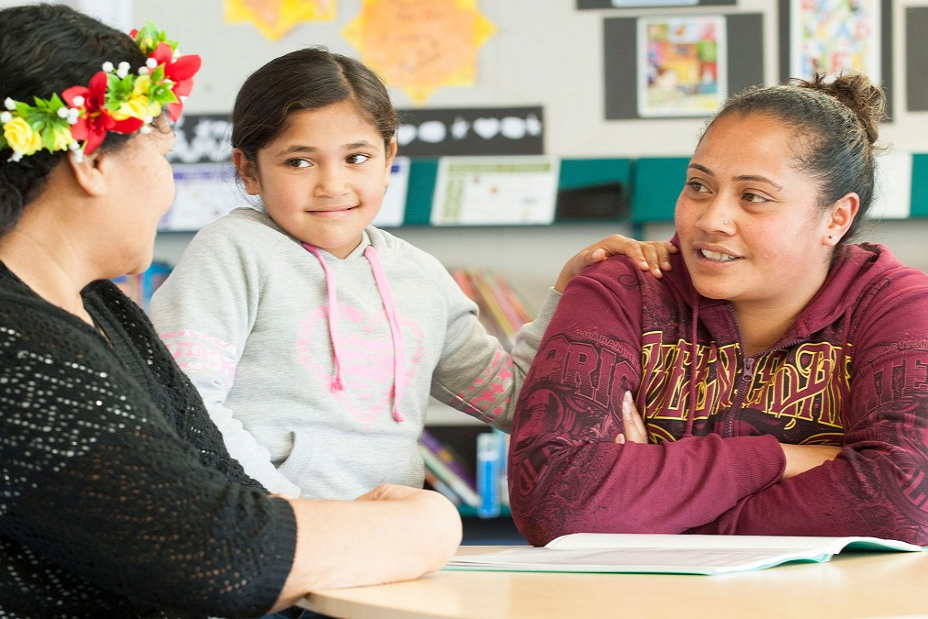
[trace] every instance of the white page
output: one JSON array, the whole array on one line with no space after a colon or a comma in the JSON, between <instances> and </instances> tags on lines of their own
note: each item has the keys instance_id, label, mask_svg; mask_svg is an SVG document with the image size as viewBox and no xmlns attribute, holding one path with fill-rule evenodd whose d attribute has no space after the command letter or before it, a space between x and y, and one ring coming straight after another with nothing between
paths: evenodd
<instances>
[{"instance_id":1,"label":"white page","mask_svg":"<svg viewBox=\"0 0 928 619\"><path fill-rule=\"evenodd\" d=\"M521 548L476 555L461 555L454 558L445 569L623 573L656 573L713 574L766 568L792 561L826 561L846 547L874 550L920 551L925 549L904 542L868 537L712 536L708 535L577 534L558 538L543 548Z\"/></svg>"}]
</instances>

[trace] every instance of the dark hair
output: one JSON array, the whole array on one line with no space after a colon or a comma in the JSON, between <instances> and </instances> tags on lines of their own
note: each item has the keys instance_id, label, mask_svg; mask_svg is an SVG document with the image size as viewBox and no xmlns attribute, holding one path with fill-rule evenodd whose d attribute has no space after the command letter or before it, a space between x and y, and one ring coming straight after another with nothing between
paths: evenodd
<instances>
[{"instance_id":1,"label":"dark hair","mask_svg":"<svg viewBox=\"0 0 928 619\"><path fill-rule=\"evenodd\" d=\"M871 82L867 76L859 73L848 73L833 77L818 73L809 80L793 79L788 85L750 88L729 98L709 125L728 114L763 114L779 119L794 130L797 147L794 152L797 168L819 181L819 202L823 209L851 191L860 196L859 212L841 242L853 237L872 204L875 184L875 155L879 149L875 146L881 121L885 118L885 97L881 88Z\"/></svg>"},{"instance_id":2,"label":"dark hair","mask_svg":"<svg viewBox=\"0 0 928 619\"><path fill-rule=\"evenodd\" d=\"M390 100L385 85L373 71L357 60L329 51L324 47L313 47L295 51L270 61L248 77L237 95L232 115L232 146L241 150L249 161L256 162L258 152L283 131L290 114L296 111L316 109L342 101L352 101L378 130L387 150L399 124L399 117Z\"/></svg>"},{"instance_id":3,"label":"dark hair","mask_svg":"<svg viewBox=\"0 0 928 619\"><path fill-rule=\"evenodd\" d=\"M92 76L101 70L106 60L116 64L125 61L135 68L145 65L146 56L129 36L69 7L58 5L41 4L0 10L0 101L9 98L32 105L35 97L46 99L73 86L88 84ZM51 153L43 149L16 162L8 162L9 154L5 149L0 155L0 234L10 230L19 221L24 207L40 194L49 174L67 154L65 150ZM109 132L100 148L107 149L123 143L131 136Z\"/></svg>"}]
</instances>

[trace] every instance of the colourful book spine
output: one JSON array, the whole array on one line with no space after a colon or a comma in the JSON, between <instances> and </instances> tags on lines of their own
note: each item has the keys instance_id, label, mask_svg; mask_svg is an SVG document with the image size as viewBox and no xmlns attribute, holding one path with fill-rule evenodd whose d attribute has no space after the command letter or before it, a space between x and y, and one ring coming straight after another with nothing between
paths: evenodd
<instances>
[{"instance_id":1,"label":"colourful book spine","mask_svg":"<svg viewBox=\"0 0 928 619\"><path fill-rule=\"evenodd\" d=\"M511 288L504 278L497 274L495 278L497 284L519 317L522 324L532 321L534 318L533 313L527 309L526 305L516 292Z\"/></svg>"},{"instance_id":2,"label":"colourful book spine","mask_svg":"<svg viewBox=\"0 0 928 619\"><path fill-rule=\"evenodd\" d=\"M448 467L442 460L426 447L420 443L419 449L424 461L426 467L430 470L443 482L462 498L463 502L471 507L480 508L481 499L477 492L452 471Z\"/></svg>"},{"instance_id":3,"label":"colourful book spine","mask_svg":"<svg viewBox=\"0 0 928 619\"><path fill-rule=\"evenodd\" d=\"M452 277L453 277L466 296L472 300L476 300L476 294L471 285L466 271L461 269L457 269L451 272Z\"/></svg>"},{"instance_id":4,"label":"colourful book spine","mask_svg":"<svg viewBox=\"0 0 928 619\"><path fill-rule=\"evenodd\" d=\"M463 503L463 499L446 484L427 468L426 468L424 477L427 484L434 490L448 498L454 505L458 506Z\"/></svg>"},{"instance_id":5,"label":"colourful book spine","mask_svg":"<svg viewBox=\"0 0 928 619\"><path fill-rule=\"evenodd\" d=\"M500 467L501 471L500 478L500 497L502 508L510 508L508 479L508 454L510 443L510 435L505 433L502 437L502 450L500 456Z\"/></svg>"},{"instance_id":6,"label":"colourful book spine","mask_svg":"<svg viewBox=\"0 0 928 619\"><path fill-rule=\"evenodd\" d=\"M456 474L476 491L477 484L476 477L465 460L454 451L438 439L425 428L420 435L419 441L439 458Z\"/></svg>"}]
</instances>

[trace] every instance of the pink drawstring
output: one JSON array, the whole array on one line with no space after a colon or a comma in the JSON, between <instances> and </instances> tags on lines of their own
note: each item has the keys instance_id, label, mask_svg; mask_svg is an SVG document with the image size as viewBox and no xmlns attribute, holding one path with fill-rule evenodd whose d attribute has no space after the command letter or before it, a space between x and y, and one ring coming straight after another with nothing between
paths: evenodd
<instances>
[{"instance_id":1,"label":"pink drawstring","mask_svg":"<svg viewBox=\"0 0 928 619\"><path fill-rule=\"evenodd\" d=\"M363 251L371 266L376 284L380 293L391 330L394 353L394 372L393 417L395 421L402 422L404 419L399 410L399 404L404 384L404 346L401 332L396 315L396 310L385 274L378 255L371 244Z\"/></svg>"},{"instance_id":2,"label":"pink drawstring","mask_svg":"<svg viewBox=\"0 0 928 619\"><path fill-rule=\"evenodd\" d=\"M344 387L341 377L341 371L338 353L339 341L337 329L337 323L338 311L336 299L336 283L334 275L331 273L325 261L317 248L306 243L302 243L303 247L316 256L321 265L326 277L326 281L328 300L328 322L332 347L333 361L334 366L332 380L330 384L330 391L342 391Z\"/></svg>"},{"instance_id":3,"label":"pink drawstring","mask_svg":"<svg viewBox=\"0 0 928 619\"><path fill-rule=\"evenodd\" d=\"M364 249L364 255L369 262L380 294L391 331L393 346L394 383L393 390L393 419L398 422L405 421L399 410L399 404L404 386L404 346L394 304L386 276L376 251L370 245ZM334 366L333 375L330 387L333 392L345 389L341 378L341 369L338 354L340 343L337 328L338 308L336 296L336 280L318 249L310 244L302 243L303 247L318 259L325 273L328 299L328 319Z\"/></svg>"}]
</instances>

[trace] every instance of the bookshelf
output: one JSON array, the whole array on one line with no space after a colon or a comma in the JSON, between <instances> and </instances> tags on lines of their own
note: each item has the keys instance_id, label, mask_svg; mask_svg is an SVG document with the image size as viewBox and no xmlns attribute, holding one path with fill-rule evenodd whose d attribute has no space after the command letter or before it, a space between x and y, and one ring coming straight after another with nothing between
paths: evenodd
<instances>
[{"instance_id":1,"label":"bookshelf","mask_svg":"<svg viewBox=\"0 0 928 619\"><path fill-rule=\"evenodd\" d=\"M427 426L420 441L427 472L427 481L432 488L444 494L457 504L465 523L465 536L475 534L474 529L481 529L483 537L499 528L497 535L506 540L520 541L509 517L506 460L508 449L508 436L433 399L428 409ZM466 267L451 269L451 274L462 290L478 307L480 320L488 332L497 338L505 349L511 350L519 328L534 318L535 311L503 276L489 268ZM481 520L501 520L497 527L476 523Z\"/></svg>"},{"instance_id":2,"label":"bookshelf","mask_svg":"<svg viewBox=\"0 0 928 619\"><path fill-rule=\"evenodd\" d=\"M466 505L458 505L458 510L462 517L465 544L525 544L524 540L518 532L512 519L507 500L503 499L497 514L490 516L481 513L477 507ZM429 425L426 432L443 445L451 450L464 466L475 471L474 478L479 465L477 448L479 437L483 435L502 434L482 424L474 422L464 425L451 424L443 425ZM502 477L497 481L501 486L501 490L505 491L506 478Z\"/></svg>"}]
</instances>

